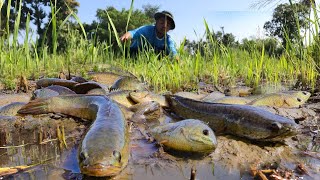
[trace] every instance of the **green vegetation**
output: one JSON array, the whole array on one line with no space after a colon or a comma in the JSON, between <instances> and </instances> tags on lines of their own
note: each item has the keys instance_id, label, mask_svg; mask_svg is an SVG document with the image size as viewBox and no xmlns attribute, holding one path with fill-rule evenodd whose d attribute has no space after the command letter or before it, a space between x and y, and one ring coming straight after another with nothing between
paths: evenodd
<instances>
[{"instance_id":1,"label":"green vegetation","mask_svg":"<svg viewBox=\"0 0 320 180\"><path fill-rule=\"evenodd\" d=\"M127 48L120 43L119 36L128 29L135 28L146 23L152 23L152 16L160 7L145 6L143 11L130 9L119 11L111 7L97 11L98 22L90 24L82 24L76 14L77 1L65 1L64 5L60 1L52 2L50 15L46 14L50 18L49 22L43 24L46 29L37 30L39 38L34 41L29 30L31 22L37 22L36 14L26 14L23 9L25 5L15 1L14 8L5 8L8 4L12 4L11 0L5 2L0 15L7 14L1 17L0 52L0 74L2 83L9 88L13 88L13 82L21 75L25 75L30 79L37 79L43 77L57 77L58 73L62 72L85 76L89 70L100 71L114 71L120 69L130 72L149 84L156 92L186 90L193 91L197 90L199 81L220 86L232 86L238 82L242 82L251 87L257 86L263 83L270 83L274 84L287 83L291 84L298 80L308 87L314 87L319 74L320 55L318 29L312 29L318 26L318 18L316 12L312 21L308 17L301 22L295 21L290 23L296 25L294 36L289 28L282 28L282 44L273 37L253 40L244 39L241 43L235 42L235 38L232 34L221 31L214 32L208 28L208 24L204 22L206 29L205 38L197 42L186 40L179 45L180 63L168 57L160 57L151 50L140 53L136 58L126 56ZM311 30L310 39L314 40L307 46L301 43L306 36L301 36L296 32ZM23 33L24 42L18 42L18 32ZM297 9L293 5L287 5L281 7ZM288 16L277 14L274 19ZM305 15L301 13L295 15L296 19ZM65 16L61 17L61 11L68 12ZM269 27L276 28L269 23ZM316 10L316 6L310 7Z\"/></svg>"}]
</instances>

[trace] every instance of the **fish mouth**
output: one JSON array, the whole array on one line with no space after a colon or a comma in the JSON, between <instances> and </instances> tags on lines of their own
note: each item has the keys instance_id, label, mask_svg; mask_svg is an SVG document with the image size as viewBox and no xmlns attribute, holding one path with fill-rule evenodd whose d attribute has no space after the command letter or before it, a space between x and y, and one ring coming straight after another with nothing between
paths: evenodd
<instances>
[{"instance_id":1,"label":"fish mouth","mask_svg":"<svg viewBox=\"0 0 320 180\"><path fill-rule=\"evenodd\" d=\"M98 163L100 164L91 165L81 166L81 173L85 174L89 176L101 177L110 176L114 176L118 174L119 174L122 169L123 168L119 166L109 165L105 165Z\"/></svg>"}]
</instances>

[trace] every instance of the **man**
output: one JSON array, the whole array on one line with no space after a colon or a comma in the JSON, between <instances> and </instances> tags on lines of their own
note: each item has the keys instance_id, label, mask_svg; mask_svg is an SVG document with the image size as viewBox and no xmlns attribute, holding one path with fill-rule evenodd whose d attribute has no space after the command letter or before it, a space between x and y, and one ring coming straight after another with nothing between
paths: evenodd
<instances>
[{"instance_id":1,"label":"man","mask_svg":"<svg viewBox=\"0 0 320 180\"><path fill-rule=\"evenodd\" d=\"M153 47L156 53L161 53L175 57L176 60L180 60L179 59L177 52L174 41L167 33L169 30L173 30L175 27L175 23L173 17L171 13L167 11L164 11L155 13L154 17L156 21L155 25L148 25L142 26L136 29L129 31L120 37L121 41L126 41L132 39L132 43L130 47L130 54L135 54L144 47L149 44Z\"/></svg>"}]
</instances>

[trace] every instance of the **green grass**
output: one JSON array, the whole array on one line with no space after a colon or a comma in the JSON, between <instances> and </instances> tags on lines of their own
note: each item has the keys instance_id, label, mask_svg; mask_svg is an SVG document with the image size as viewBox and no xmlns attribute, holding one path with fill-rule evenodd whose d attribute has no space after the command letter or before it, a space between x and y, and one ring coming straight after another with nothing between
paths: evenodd
<instances>
[{"instance_id":1,"label":"green grass","mask_svg":"<svg viewBox=\"0 0 320 180\"><path fill-rule=\"evenodd\" d=\"M57 52L57 36L62 27L57 27L56 10L55 3L52 2L52 40L52 45L53 49L50 49L41 42L38 42L30 38L30 32L28 31L30 20L28 15L27 28L25 32L23 44L19 44L17 39L20 19L16 19L13 36L9 35L0 38L0 75L2 82L9 88L15 88L12 84L22 73L28 78L37 79L41 77L57 77L58 73L62 71L66 73L70 72L75 75L81 75L85 76L87 71L91 70L100 71L109 71L108 67L116 67L130 72L141 79L147 82L156 92L171 91L179 91L183 90L196 91L200 81L210 84L214 84L220 86L232 86L242 82L251 87L258 86L263 83L293 83L299 76L304 83L314 87L317 78L319 74L317 70L319 64L309 55L311 50L308 46L305 50L303 58L297 58L295 49L287 49L285 54L277 58L267 56L263 47L261 51L254 47L252 53L236 48L226 47L213 40L206 20L204 23L208 37L211 37L205 45L203 54L198 51L191 55L183 49L184 42L179 46L180 62L175 61L169 57L164 57L160 59L157 54L150 51L144 52L140 54L135 58L129 58L125 56L126 46L122 45L111 18L109 17L110 22L109 32L114 34L121 53L118 54L113 51L110 41L94 43L94 40L89 40L81 34L85 34L84 29L78 17L73 12L69 17L73 17L81 27L82 33L69 28L67 49L62 53ZM37 45L41 45L41 54L36 51ZM67 22L65 19L61 26L67 26ZM290 44L290 47L296 47L296 44ZM131 21L129 15L127 24ZM20 18L20 9L18 16Z\"/></svg>"}]
</instances>

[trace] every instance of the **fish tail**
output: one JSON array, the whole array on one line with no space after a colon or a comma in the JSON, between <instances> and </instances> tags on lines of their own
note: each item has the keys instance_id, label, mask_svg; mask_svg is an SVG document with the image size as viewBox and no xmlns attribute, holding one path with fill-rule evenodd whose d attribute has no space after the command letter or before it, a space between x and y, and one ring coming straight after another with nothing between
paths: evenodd
<instances>
[{"instance_id":1,"label":"fish tail","mask_svg":"<svg viewBox=\"0 0 320 180\"><path fill-rule=\"evenodd\" d=\"M39 114L48 113L49 111L48 103L47 101L42 99L37 99L39 100L31 101L27 104L22 107L18 112L20 114Z\"/></svg>"}]
</instances>

